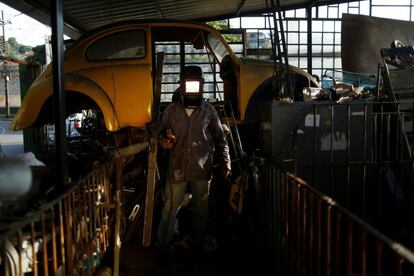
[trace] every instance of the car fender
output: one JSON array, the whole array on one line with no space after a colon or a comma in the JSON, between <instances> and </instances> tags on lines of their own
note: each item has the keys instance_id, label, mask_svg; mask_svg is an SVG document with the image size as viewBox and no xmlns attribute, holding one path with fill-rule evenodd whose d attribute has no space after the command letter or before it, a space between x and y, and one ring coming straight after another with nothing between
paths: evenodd
<instances>
[{"instance_id":1,"label":"car fender","mask_svg":"<svg viewBox=\"0 0 414 276\"><path fill-rule=\"evenodd\" d=\"M270 88L272 84L272 79L275 77L271 76L268 77L262 82L260 84L253 92L248 99L247 105L246 106L244 120L247 122L256 121L259 119L260 103L264 102L273 101L274 95ZM293 66L289 66L289 70L299 76L306 78L309 82L309 86L316 87L320 87L320 85L313 76L302 70L298 68Z\"/></svg>"},{"instance_id":2,"label":"car fender","mask_svg":"<svg viewBox=\"0 0 414 276\"><path fill-rule=\"evenodd\" d=\"M65 74L64 78L65 80L65 91L72 91L84 94L93 100L101 110L104 116L105 125L108 131L115 131L120 129L114 108L110 100L107 95L97 84L86 78L75 74ZM53 89L52 84L52 78L45 78L36 82L30 87L29 92L25 97L22 104L17 113L11 127L15 131L24 129L32 126L38 117L43 105L52 94Z\"/></svg>"}]
</instances>

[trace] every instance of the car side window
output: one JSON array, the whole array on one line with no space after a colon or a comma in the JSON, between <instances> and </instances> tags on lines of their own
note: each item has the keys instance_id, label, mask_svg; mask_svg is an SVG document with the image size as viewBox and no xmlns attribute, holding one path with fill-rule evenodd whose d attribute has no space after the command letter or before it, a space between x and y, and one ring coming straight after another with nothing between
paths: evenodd
<instances>
[{"instance_id":1,"label":"car side window","mask_svg":"<svg viewBox=\"0 0 414 276\"><path fill-rule=\"evenodd\" d=\"M87 50L86 55L87 60L96 61L119 59L140 58L145 57L146 51L145 40L145 32L142 30L129 30L108 35L101 38L92 43Z\"/></svg>"}]
</instances>

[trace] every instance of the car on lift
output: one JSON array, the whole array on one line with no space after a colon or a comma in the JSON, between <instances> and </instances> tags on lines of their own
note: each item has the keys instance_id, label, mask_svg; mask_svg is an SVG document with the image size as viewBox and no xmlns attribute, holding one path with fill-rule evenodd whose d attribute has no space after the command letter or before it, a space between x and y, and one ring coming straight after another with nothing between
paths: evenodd
<instances>
[{"instance_id":1,"label":"car on lift","mask_svg":"<svg viewBox=\"0 0 414 276\"><path fill-rule=\"evenodd\" d=\"M229 101L239 122L257 120L260 102L275 99L274 79L280 77L284 66L275 62L243 58L236 55L219 31L208 25L199 23L172 21L130 21L104 26L83 36L66 50L64 61L64 88L66 92L66 107L67 115L80 112L87 109L97 110L100 116L101 125L107 133L115 133L122 129L140 128L144 129L153 119L154 98L153 94L156 66L156 52L155 44L171 41L177 41L183 45L181 49L193 48L204 52L219 69L225 103ZM12 130L18 130L53 123L53 102L52 67L50 64L37 78L30 87L12 124ZM289 67L294 93L293 98L299 98L305 86L319 87L318 81L305 71L290 65ZM186 63L185 56L180 55L180 63L183 67Z\"/></svg>"}]
</instances>

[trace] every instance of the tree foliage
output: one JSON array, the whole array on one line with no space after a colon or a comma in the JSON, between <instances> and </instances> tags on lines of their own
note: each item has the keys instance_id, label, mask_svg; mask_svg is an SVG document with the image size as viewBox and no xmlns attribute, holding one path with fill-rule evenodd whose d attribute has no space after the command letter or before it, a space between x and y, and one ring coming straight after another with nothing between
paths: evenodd
<instances>
[{"instance_id":1,"label":"tree foliage","mask_svg":"<svg viewBox=\"0 0 414 276\"><path fill-rule=\"evenodd\" d=\"M15 37L10 37L7 41L9 45L19 52L19 53L24 54L32 49L32 47L28 46L18 43Z\"/></svg>"},{"instance_id":2,"label":"tree foliage","mask_svg":"<svg viewBox=\"0 0 414 276\"><path fill-rule=\"evenodd\" d=\"M46 58L45 45L38 45L30 49L33 51L33 55L26 58L27 62L28 61L36 62L40 64L46 64Z\"/></svg>"},{"instance_id":3,"label":"tree foliage","mask_svg":"<svg viewBox=\"0 0 414 276\"><path fill-rule=\"evenodd\" d=\"M40 64L46 64L46 60L45 45L38 45L34 47L29 46L21 44L17 41L15 37L9 37L7 41L9 45L19 52L20 53L24 55L29 51L33 51L33 55L26 58L27 61L36 62Z\"/></svg>"},{"instance_id":4,"label":"tree foliage","mask_svg":"<svg viewBox=\"0 0 414 276\"><path fill-rule=\"evenodd\" d=\"M221 30L229 30L229 27L228 22L225 18L224 20L220 20L207 22L207 24L211 26L220 31ZM223 36L227 42L241 42L241 39L235 35L225 34Z\"/></svg>"},{"instance_id":5,"label":"tree foliage","mask_svg":"<svg viewBox=\"0 0 414 276\"><path fill-rule=\"evenodd\" d=\"M207 22L207 24L213 27L218 30L227 30L229 29L228 25L227 20L216 20L218 21L213 21Z\"/></svg>"}]
</instances>

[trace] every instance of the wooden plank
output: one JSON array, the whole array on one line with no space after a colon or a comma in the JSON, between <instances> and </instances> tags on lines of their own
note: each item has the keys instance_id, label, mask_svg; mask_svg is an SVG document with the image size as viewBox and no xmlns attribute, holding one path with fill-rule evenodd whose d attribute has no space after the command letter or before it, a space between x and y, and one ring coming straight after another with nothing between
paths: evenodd
<instances>
[{"instance_id":1,"label":"wooden plank","mask_svg":"<svg viewBox=\"0 0 414 276\"><path fill-rule=\"evenodd\" d=\"M149 154L148 162L147 185L145 204L144 222L143 237L142 245L146 247L150 245L151 241L152 231L152 224L154 203L154 199L155 187L157 171L157 149L158 141L157 137L152 136L151 140L151 144Z\"/></svg>"},{"instance_id":2,"label":"wooden plank","mask_svg":"<svg viewBox=\"0 0 414 276\"><path fill-rule=\"evenodd\" d=\"M152 127L152 134L150 142L150 147L148 161L147 182L147 186L145 204L144 217L143 236L142 245L146 247L150 245L151 242L153 217L154 199L155 188L157 172L157 158L158 136L158 132L159 110L161 91L161 87L163 67L164 53L164 52L157 53L157 63L155 80L154 85L154 90L153 119L156 123Z\"/></svg>"}]
</instances>

